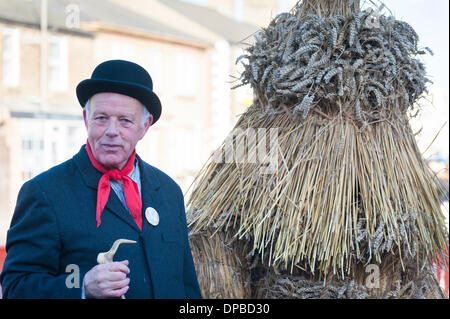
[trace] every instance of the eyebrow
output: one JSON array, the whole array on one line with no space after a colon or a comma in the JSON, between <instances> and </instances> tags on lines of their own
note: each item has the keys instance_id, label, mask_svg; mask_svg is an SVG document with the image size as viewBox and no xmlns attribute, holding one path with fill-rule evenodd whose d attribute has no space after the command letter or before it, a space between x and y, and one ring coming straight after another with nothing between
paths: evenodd
<instances>
[{"instance_id":1,"label":"eyebrow","mask_svg":"<svg viewBox=\"0 0 450 319\"><path fill-rule=\"evenodd\" d=\"M104 111L100 111L96 110L91 113L97 115L100 114L108 114Z\"/></svg>"},{"instance_id":2,"label":"eyebrow","mask_svg":"<svg viewBox=\"0 0 450 319\"><path fill-rule=\"evenodd\" d=\"M125 117L134 118L132 119L136 118L136 115L133 113L128 113L115 115L112 115L104 111L95 111L91 114L94 115L92 116L99 115L116 116L120 118Z\"/></svg>"}]
</instances>

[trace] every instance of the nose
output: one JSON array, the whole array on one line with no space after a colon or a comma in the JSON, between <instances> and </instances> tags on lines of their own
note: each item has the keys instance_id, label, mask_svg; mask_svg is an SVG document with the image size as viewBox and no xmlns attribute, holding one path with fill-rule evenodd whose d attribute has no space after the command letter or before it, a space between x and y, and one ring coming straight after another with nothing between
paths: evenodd
<instances>
[{"instance_id":1,"label":"nose","mask_svg":"<svg viewBox=\"0 0 450 319\"><path fill-rule=\"evenodd\" d=\"M119 135L119 125L118 121L114 118L111 118L108 122L108 124L105 133L109 138Z\"/></svg>"}]
</instances>

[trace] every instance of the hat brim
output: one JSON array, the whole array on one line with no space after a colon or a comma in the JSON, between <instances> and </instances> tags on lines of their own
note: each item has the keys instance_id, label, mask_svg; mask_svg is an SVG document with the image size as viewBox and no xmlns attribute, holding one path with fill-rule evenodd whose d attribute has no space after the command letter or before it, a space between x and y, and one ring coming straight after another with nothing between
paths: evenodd
<instances>
[{"instance_id":1,"label":"hat brim","mask_svg":"<svg viewBox=\"0 0 450 319\"><path fill-rule=\"evenodd\" d=\"M78 84L76 91L78 100L82 107L84 107L87 101L95 94L105 92L111 92L126 95L137 99L144 105L153 117L153 125L159 118L162 110L161 103L157 95L152 91L145 87L138 84L121 81L106 80L98 79L86 79Z\"/></svg>"}]
</instances>

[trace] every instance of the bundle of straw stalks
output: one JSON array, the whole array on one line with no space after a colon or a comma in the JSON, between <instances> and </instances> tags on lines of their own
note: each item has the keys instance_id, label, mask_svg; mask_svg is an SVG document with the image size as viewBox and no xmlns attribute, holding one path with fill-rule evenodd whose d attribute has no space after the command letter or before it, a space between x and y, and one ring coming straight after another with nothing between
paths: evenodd
<instances>
[{"instance_id":1,"label":"bundle of straw stalks","mask_svg":"<svg viewBox=\"0 0 450 319\"><path fill-rule=\"evenodd\" d=\"M234 129L197 176L188 203L188 220L191 234L190 238L203 296L213 298L439 298L444 297L432 273L433 262L442 258L448 244L448 235L440 205L437 182L426 166L408 122L409 115L418 108L416 102L426 91L427 80L424 65L416 58L430 49L418 49L418 35L406 23L381 15L373 22L370 11L360 11L359 1L344 1L310 0L297 3L291 12L277 15L268 27L255 34L255 44L246 49L248 53L238 59L244 66L240 85L251 84L256 101L240 118ZM374 264L380 272L376 287L367 285L367 268Z\"/></svg>"}]
</instances>

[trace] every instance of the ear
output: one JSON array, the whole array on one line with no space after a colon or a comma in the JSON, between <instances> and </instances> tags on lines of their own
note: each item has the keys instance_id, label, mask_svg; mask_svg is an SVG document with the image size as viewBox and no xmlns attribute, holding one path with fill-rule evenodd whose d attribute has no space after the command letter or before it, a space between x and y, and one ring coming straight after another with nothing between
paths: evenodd
<instances>
[{"instance_id":1,"label":"ear","mask_svg":"<svg viewBox=\"0 0 450 319\"><path fill-rule=\"evenodd\" d=\"M150 113L150 115L144 126L144 130L143 130L142 134L139 139L140 140L145 136L148 130L152 124L153 122L153 117Z\"/></svg>"},{"instance_id":2,"label":"ear","mask_svg":"<svg viewBox=\"0 0 450 319\"><path fill-rule=\"evenodd\" d=\"M87 110L83 109L83 117L86 129L88 130L88 121L86 113L86 111Z\"/></svg>"}]
</instances>

